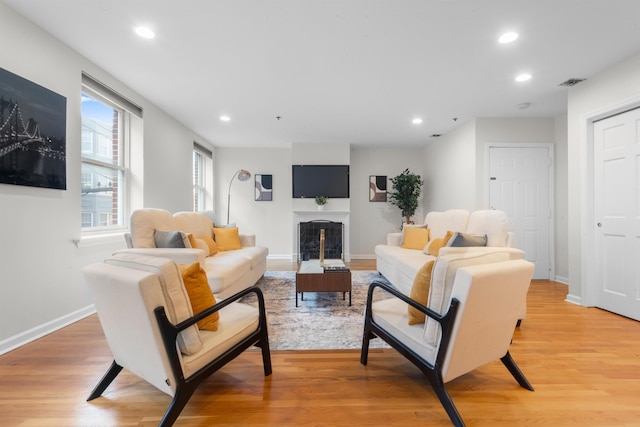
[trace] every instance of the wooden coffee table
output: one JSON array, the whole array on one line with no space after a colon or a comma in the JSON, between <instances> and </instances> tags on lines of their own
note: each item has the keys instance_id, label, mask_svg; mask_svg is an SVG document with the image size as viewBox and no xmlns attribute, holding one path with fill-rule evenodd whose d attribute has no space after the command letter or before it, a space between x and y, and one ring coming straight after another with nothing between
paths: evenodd
<instances>
[{"instance_id":1,"label":"wooden coffee table","mask_svg":"<svg viewBox=\"0 0 640 427\"><path fill-rule=\"evenodd\" d=\"M346 293L349 292L349 307L352 303L352 297L351 292L352 288L351 273L347 266L340 260L325 260L322 266L319 260L309 260L300 262L296 275L296 307L298 307L298 293L300 293L302 302L304 299L304 292L343 292L343 300L346 300Z\"/></svg>"}]
</instances>

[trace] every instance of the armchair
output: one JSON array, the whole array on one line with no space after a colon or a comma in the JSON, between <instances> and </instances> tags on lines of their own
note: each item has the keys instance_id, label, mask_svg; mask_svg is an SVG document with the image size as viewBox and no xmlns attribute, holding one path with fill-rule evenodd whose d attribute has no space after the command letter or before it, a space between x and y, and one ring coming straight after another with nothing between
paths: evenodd
<instances>
[{"instance_id":1,"label":"armchair","mask_svg":"<svg viewBox=\"0 0 640 427\"><path fill-rule=\"evenodd\" d=\"M534 265L524 260L509 260L506 254L487 254L463 258L453 255L440 256L434 264L428 306L423 306L387 284L375 280L369 287L366 307L361 355L361 364L367 365L369 340L380 337L420 369L424 373L454 425L459 427L465 424L443 384L499 358L522 388L534 390L509 353L509 348L518 318L519 311L524 303L533 272ZM407 319L407 308L408 304L427 315L425 324L409 325ZM382 290L393 297L372 303L374 292Z\"/></svg>"},{"instance_id":2,"label":"armchair","mask_svg":"<svg viewBox=\"0 0 640 427\"><path fill-rule=\"evenodd\" d=\"M269 376L272 371L263 294L258 288L246 289L194 315L191 308L189 298L176 264L169 259L131 254L117 254L103 263L89 265L83 269L83 273L94 295L96 310L114 358L112 365L90 395L88 401L98 398L124 368L139 376L173 398L159 426L163 427L172 425L200 383L252 345L261 346L264 375ZM195 323L216 312L220 313L217 331L199 330ZM236 301L249 293L257 294L258 307L250 306Z\"/></svg>"}]
</instances>

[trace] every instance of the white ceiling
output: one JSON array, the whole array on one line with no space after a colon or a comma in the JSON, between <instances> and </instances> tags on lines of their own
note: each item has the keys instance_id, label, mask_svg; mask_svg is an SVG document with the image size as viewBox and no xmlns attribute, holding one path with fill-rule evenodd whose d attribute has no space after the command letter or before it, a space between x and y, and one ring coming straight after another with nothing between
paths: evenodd
<instances>
[{"instance_id":1,"label":"white ceiling","mask_svg":"<svg viewBox=\"0 0 640 427\"><path fill-rule=\"evenodd\" d=\"M293 143L348 143L358 146L422 146L434 140L431 134L445 134L475 117L553 117L566 112L567 88L558 85L570 78L586 78L640 52L640 0L197 0L3 0L6 4L57 37L217 146L238 147L286 147ZM146 41L133 34L134 25L150 25L158 37ZM507 30L519 32L519 40L509 45L499 45L496 38ZM518 84L513 78L524 71L534 75L530 81ZM410 124L415 116L425 120L420 126ZM217 119L224 113L232 118L226 123ZM528 109L516 108L521 103L531 103Z\"/></svg>"}]
</instances>

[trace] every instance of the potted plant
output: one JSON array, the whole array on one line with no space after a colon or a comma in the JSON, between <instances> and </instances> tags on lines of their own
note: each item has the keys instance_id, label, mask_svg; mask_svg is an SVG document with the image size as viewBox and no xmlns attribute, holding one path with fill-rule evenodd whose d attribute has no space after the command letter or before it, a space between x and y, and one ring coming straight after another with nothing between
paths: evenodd
<instances>
[{"instance_id":1,"label":"potted plant","mask_svg":"<svg viewBox=\"0 0 640 427\"><path fill-rule=\"evenodd\" d=\"M405 169L401 174L391 179L392 189L388 194L388 201L399 208L406 224L412 223L411 218L414 214L419 204L419 199L421 192L423 181L419 175L411 173L409 169Z\"/></svg>"},{"instance_id":2,"label":"potted plant","mask_svg":"<svg viewBox=\"0 0 640 427\"><path fill-rule=\"evenodd\" d=\"M315 202L318 207L318 210L323 210L324 208L324 204L325 206L328 201L328 199L326 196L318 195L319 196L315 196Z\"/></svg>"}]
</instances>

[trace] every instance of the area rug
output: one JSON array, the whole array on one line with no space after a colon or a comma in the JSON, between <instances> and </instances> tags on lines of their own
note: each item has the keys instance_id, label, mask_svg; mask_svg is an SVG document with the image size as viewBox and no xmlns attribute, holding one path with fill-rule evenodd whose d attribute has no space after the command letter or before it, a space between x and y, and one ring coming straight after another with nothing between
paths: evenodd
<instances>
[{"instance_id":1,"label":"area rug","mask_svg":"<svg viewBox=\"0 0 640 427\"><path fill-rule=\"evenodd\" d=\"M257 284L264 294L269 326L269 341L271 350L310 350L333 349L361 349L363 330L363 320L369 284L375 279L388 283L384 277L373 271L352 271L352 306L349 306L349 294L344 301L342 292L304 292L304 302L298 295L298 307L295 306L295 271L267 271ZM370 348L389 347L381 339L373 339ZM242 302L255 304L255 296L247 296ZM382 292L376 292L378 299L386 297Z\"/></svg>"}]
</instances>

